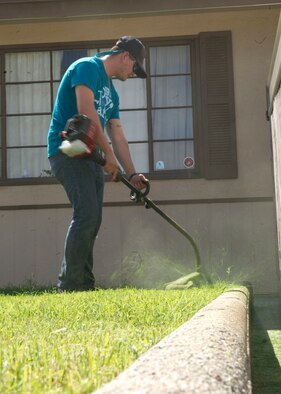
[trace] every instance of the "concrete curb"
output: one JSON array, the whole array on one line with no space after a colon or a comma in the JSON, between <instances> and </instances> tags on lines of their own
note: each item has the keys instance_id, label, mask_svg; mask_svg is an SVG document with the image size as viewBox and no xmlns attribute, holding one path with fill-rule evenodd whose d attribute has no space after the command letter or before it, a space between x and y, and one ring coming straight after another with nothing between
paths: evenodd
<instances>
[{"instance_id":1,"label":"concrete curb","mask_svg":"<svg viewBox=\"0 0 281 394\"><path fill-rule=\"evenodd\" d=\"M249 293L246 288L240 287L226 292L195 314L193 318L166 337L135 361L128 369L121 373L118 377L95 392L95 394L146 394L213 393L223 394L228 393L247 394L251 393L249 342Z\"/></svg>"}]
</instances>

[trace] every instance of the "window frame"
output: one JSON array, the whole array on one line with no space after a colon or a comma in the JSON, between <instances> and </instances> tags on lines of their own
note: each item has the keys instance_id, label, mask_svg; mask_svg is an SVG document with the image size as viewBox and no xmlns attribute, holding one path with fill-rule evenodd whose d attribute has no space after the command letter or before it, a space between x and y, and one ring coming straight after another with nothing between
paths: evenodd
<instances>
[{"instance_id":1,"label":"window frame","mask_svg":"<svg viewBox=\"0 0 281 394\"><path fill-rule=\"evenodd\" d=\"M148 73L147 84L147 114L149 142L149 160L150 166L153 166L153 147L152 126L151 122L152 118L152 106L150 94L151 90L150 67L150 53L149 48L152 47L171 46L190 45L191 72L192 92L193 127L194 139L194 152L195 168L191 169L173 170L166 170L156 171L150 168L149 178L153 180L186 179L197 179L202 177L202 167L200 164L200 158L202 157L200 149L200 128L198 120L198 107L200 104L199 94L200 92L199 59L198 36L193 35L191 36L185 36L173 38L155 38L147 39L144 43L146 46L147 51L146 60L146 69Z\"/></svg>"}]
</instances>

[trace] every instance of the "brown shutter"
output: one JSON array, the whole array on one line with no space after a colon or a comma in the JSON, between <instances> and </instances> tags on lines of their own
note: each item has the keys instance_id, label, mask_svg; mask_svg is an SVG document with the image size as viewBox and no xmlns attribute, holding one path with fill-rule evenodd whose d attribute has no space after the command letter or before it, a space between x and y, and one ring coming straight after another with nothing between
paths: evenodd
<instances>
[{"instance_id":1,"label":"brown shutter","mask_svg":"<svg viewBox=\"0 0 281 394\"><path fill-rule=\"evenodd\" d=\"M232 51L231 32L206 32L199 34L200 54L200 62L202 109L202 114L200 114L202 125L203 151L204 175L205 179L224 179L237 177L237 163L235 121L234 95L233 76Z\"/></svg>"}]
</instances>

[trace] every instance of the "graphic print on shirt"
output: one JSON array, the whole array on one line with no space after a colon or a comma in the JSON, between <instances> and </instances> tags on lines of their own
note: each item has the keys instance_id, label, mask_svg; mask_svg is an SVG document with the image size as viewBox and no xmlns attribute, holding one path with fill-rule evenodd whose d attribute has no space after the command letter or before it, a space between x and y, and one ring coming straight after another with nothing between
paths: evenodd
<instances>
[{"instance_id":1,"label":"graphic print on shirt","mask_svg":"<svg viewBox=\"0 0 281 394\"><path fill-rule=\"evenodd\" d=\"M96 108L98 115L103 118L105 122L108 120L109 116L107 116L107 112L111 109L112 109L114 105L111 96L111 92L109 88L104 86L102 90L98 90L98 94L96 99L95 97Z\"/></svg>"}]
</instances>

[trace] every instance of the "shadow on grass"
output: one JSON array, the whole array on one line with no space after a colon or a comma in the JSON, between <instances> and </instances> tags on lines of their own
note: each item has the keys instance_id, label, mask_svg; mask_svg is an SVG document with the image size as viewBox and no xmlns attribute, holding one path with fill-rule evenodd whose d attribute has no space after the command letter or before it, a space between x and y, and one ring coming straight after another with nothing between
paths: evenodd
<instances>
[{"instance_id":1,"label":"shadow on grass","mask_svg":"<svg viewBox=\"0 0 281 394\"><path fill-rule=\"evenodd\" d=\"M276 342L281 345L281 299L278 297L263 297L255 297L252 308L251 321L251 333L250 337L251 355L251 368L252 378L253 394L281 394L281 367L274 349L275 344L272 343L272 338L276 338Z\"/></svg>"}]
</instances>

